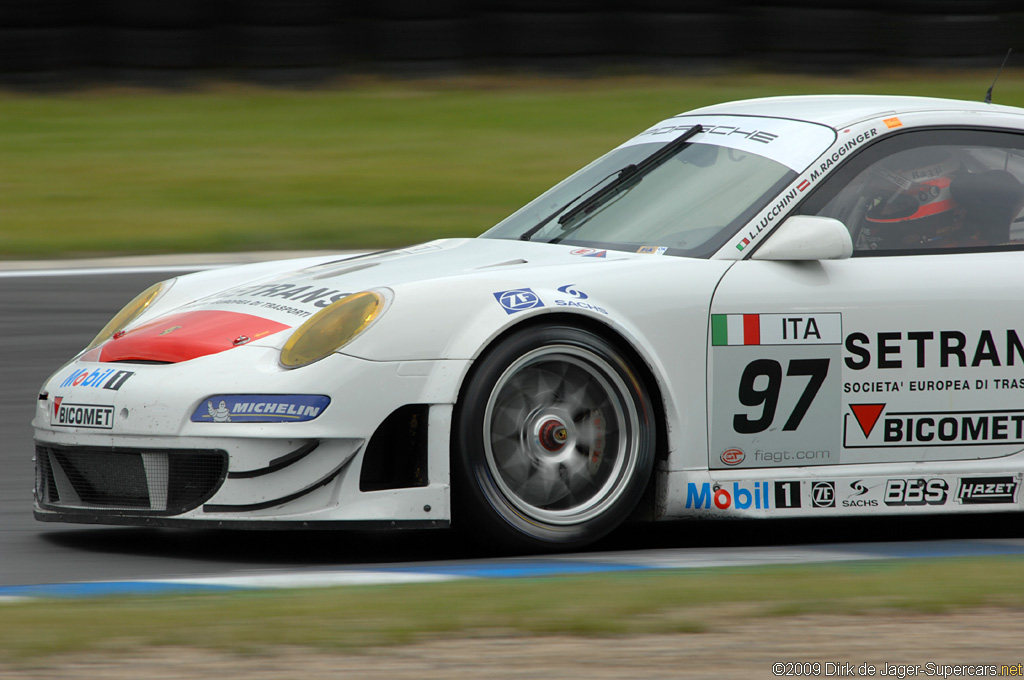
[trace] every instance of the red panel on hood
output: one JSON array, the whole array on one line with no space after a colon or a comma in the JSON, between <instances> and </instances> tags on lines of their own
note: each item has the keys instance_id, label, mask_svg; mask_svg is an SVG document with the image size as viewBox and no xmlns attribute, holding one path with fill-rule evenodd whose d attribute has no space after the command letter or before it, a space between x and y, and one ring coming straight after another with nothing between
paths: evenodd
<instances>
[{"instance_id":1,"label":"red panel on hood","mask_svg":"<svg viewBox=\"0 0 1024 680\"><path fill-rule=\"evenodd\" d=\"M221 352L262 338L291 327L265 318L242 313L222 311L195 311L166 316L116 337L99 347L99 361L105 362L137 360L176 363L190 360L198 357Z\"/></svg>"}]
</instances>

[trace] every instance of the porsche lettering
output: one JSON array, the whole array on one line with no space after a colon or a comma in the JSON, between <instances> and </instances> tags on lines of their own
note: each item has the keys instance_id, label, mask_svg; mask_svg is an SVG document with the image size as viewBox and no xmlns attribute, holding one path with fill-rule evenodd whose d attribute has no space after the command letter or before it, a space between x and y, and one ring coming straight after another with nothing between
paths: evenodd
<instances>
[{"instance_id":1,"label":"porsche lettering","mask_svg":"<svg viewBox=\"0 0 1024 680\"><path fill-rule=\"evenodd\" d=\"M727 136L738 136L764 144L768 144L777 139L779 135L757 129L745 130L737 126L727 125L703 125L703 132L710 135ZM692 129L693 125L670 125L656 127L641 133L641 136L657 136L669 134L677 135Z\"/></svg>"}]
</instances>

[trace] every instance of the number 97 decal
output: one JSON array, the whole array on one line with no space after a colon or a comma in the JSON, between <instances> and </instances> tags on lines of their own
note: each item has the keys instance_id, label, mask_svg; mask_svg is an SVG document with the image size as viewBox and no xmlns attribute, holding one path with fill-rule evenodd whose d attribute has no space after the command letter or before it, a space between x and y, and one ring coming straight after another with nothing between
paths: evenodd
<instances>
[{"instance_id":1,"label":"number 97 decal","mask_svg":"<svg viewBox=\"0 0 1024 680\"><path fill-rule=\"evenodd\" d=\"M832 464L839 463L841 444L841 376L838 347L760 347L719 348L714 353L711 373L711 434L709 464L712 468L750 467L773 467Z\"/></svg>"},{"instance_id":2,"label":"number 97 decal","mask_svg":"<svg viewBox=\"0 0 1024 680\"><path fill-rule=\"evenodd\" d=\"M740 378L738 396L740 404L756 410L738 413L733 416L733 430L741 434L756 434L770 429L775 421L783 382L783 371L781 363L773 359L757 359L747 365ZM830 362L828 358L813 359L790 359L785 377L808 377L804 388L782 427L783 431L797 431L827 377Z\"/></svg>"}]
</instances>

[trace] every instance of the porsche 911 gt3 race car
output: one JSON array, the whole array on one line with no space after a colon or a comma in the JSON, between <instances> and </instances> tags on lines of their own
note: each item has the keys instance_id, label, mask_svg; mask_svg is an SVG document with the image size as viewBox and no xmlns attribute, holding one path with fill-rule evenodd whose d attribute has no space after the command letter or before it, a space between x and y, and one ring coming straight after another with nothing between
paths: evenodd
<instances>
[{"instance_id":1,"label":"porsche 911 gt3 race car","mask_svg":"<svg viewBox=\"0 0 1024 680\"><path fill-rule=\"evenodd\" d=\"M1018 305L1024 285L1024 111L999 105L910 97L816 96L771 98L716 105L675 116L645 130L557 185L478 238L441 240L387 252L264 263L190 274L155 285L127 305L83 351L42 385L35 417L35 515L39 520L152 526L269 527L464 527L488 540L529 548L577 548L606 534L628 518L809 517L1019 510L1024 454L1024 325Z\"/></svg>"}]
</instances>

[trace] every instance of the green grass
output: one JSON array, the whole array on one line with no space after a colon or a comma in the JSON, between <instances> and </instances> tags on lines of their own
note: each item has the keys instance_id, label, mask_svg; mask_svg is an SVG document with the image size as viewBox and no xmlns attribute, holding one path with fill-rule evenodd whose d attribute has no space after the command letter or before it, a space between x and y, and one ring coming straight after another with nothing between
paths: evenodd
<instances>
[{"instance_id":1,"label":"green grass","mask_svg":"<svg viewBox=\"0 0 1024 680\"><path fill-rule=\"evenodd\" d=\"M48 600L0 605L0 662L23 663L63 654L100 650L113 655L142 647L167 645L207 648L245 653L281 646L302 646L349 652L440 637L548 634L553 633L584 636L725 631L738 620L809 613L859 614L892 611L932 613L971 607L1021 608L1024 604L1023 557L915 560L778 567L640 572L569 578L467 581L435 584L278 591L242 591L223 594L109 598L68 601Z\"/></svg>"},{"instance_id":2,"label":"green grass","mask_svg":"<svg viewBox=\"0 0 1024 680\"><path fill-rule=\"evenodd\" d=\"M760 74L735 74L687 79L639 77L577 80L481 78L415 82L355 81L316 91L266 90L223 84L188 92L93 91L44 96L0 92L0 257L20 257L394 246L440 237L477 235L564 176L658 120L696 106L747 97L810 93L898 93L981 99L994 73L880 73L854 78L817 78ZM996 89L996 102L1024 105L1023 74L1006 71Z\"/></svg>"}]
</instances>

